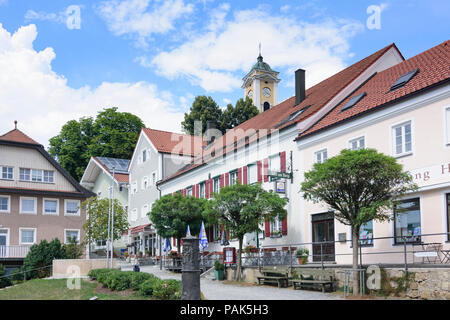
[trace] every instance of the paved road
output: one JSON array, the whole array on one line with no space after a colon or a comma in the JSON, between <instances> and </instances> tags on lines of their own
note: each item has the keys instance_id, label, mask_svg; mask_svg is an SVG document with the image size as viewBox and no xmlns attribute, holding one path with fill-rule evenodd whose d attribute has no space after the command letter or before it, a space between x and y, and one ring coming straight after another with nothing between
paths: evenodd
<instances>
[{"instance_id":1,"label":"paved road","mask_svg":"<svg viewBox=\"0 0 450 320\"><path fill-rule=\"evenodd\" d=\"M331 293L324 293L315 291L303 290L295 290L291 287L287 288L280 288L268 286L247 285L225 284L221 282L208 279L201 279L201 290L206 299L211 300L329 300L342 299L339 295ZM158 266L142 266L140 271L151 273L162 279L176 279L181 280L181 274L172 273L164 270L160 270ZM127 266L122 268L122 270L130 270L133 268Z\"/></svg>"}]
</instances>

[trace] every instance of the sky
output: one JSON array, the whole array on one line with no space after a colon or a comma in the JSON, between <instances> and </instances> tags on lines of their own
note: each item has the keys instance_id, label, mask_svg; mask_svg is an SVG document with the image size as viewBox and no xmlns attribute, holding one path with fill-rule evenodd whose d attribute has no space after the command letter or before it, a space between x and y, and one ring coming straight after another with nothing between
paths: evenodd
<instances>
[{"instance_id":1,"label":"sky","mask_svg":"<svg viewBox=\"0 0 450 320\"><path fill-rule=\"evenodd\" d=\"M264 61L279 73L279 102L294 95L294 71L299 68L306 69L306 87L311 86L390 44L395 43L406 59L416 55L448 39L450 27L450 0L417 0L355 1L339 0L255 1L119 0L88 1L84 0L0 0L0 135L14 128L14 120L18 120L18 128L48 148L48 139L58 134L67 121L95 115L104 108L116 106L120 112L130 112L140 117L147 127L181 133L181 122L196 96L209 95L222 107L243 97L242 78L249 72L259 53L259 43Z\"/></svg>"}]
</instances>

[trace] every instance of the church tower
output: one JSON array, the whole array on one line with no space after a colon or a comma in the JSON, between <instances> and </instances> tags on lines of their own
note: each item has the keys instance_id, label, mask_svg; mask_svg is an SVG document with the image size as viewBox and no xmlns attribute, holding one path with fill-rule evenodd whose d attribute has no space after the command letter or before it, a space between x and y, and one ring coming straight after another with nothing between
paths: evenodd
<instances>
[{"instance_id":1,"label":"church tower","mask_svg":"<svg viewBox=\"0 0 450 320\"><path fill-rule=\"evenodd\" d=\"M243 79L244 98L247 96L253 100L253 104L257 107L260 113L269 109L278 103L278 84L280 81L278 77L279 72L274 71L267 63L263 61L263 58L260 53L255 64L247 75Z\"/></svg>"}]
</instances>

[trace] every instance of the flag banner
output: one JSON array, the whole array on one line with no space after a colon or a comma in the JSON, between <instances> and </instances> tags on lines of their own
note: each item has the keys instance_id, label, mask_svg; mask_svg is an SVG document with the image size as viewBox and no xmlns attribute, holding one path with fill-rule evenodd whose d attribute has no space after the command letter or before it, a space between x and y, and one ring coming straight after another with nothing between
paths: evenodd
<instances>
[{"instance_id":1,"label":"flag banner","mask_svg":"<svg viewBox=\"0 0 450 320\"><path fill-rule=\"evenodd\" d=\"M208 242L205 229L204 222L202 222L200 234L200 242L199 240L200 247L203 251L208 245Z\"/></svg>"}]
</instances>

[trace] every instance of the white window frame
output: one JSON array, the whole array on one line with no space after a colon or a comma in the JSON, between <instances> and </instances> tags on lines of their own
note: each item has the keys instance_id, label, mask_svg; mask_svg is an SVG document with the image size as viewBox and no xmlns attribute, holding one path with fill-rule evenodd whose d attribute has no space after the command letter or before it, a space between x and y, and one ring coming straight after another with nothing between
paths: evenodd
<instances>
[{"instance_id":1,"label":"white window frame","mask_svg":"<svg viewBox=\"0 0 450 320\"><path fill-rule=\"evenodd\" d=\"M257 183L258 181L258 172L257 163L247 164L247 183L250 184ZM254 181L252 181L251 176L251 171L253 167L255 171L254 170L255 175L254 177Z\"/></svg>"},{"instance_id":2,"label":"white window frame","mask_svg":"<svg viewBox=\"0 0 450 320\"><path fill-rule=\"evenodd\" d=\"M139 209L135 208L131 210L130 213L130 222L133 222L138 220L138 210Z\"/></svg>"},{"instance_id":3,"label":"white window frame","mask_svg":"<svg viewBox=\"0 0 450 320\"><path fill-rule=\"evenodd\" d=\"M2 165L1 167L0 165L0 179L3 180L13 181L14 179L14 167L6 165ZM3 170L4 168L11 169L12 169L12 178L4 178L3 175Z\"/></svg>"},{"instance_id":4,"label":"white window frame","mask_svg":"<svg viewBox=\"0 0 450 320\"><path fill-rule=\"evenodd\" d=\"M78 234L77 239L77 243L80 243L80 229L64 229L64 243L67 244L69 243L67 237L67 231L76 231Z\"/></svg>"},{"instance_id":5,"label":"white window frame","mask_svg":"<svg viewBox=\"0 0 450 320\"><path fill-rule=\"evenodd\" d=\"M237 184L238 178L238 172L237 170L233 170L229 172L229 186L231 186ZM233 182L233 178L234 176L234 180Z\"/></svg>"},{"instance_id":6,"label":"white window frame","mask_svg":"<svg viewBox=\"0 0 450 320\"><path fill-rule=\"evenodd\" d=\"M193 196L193 190L194 186L189 186L191 187L186 188L186 196Z\"/></svg>"},{"instance_id":7,"label":"white window frame","mask_svg":"<svg viewBox=\"0 0 450 320\"><path fill-rule=\"evenodd\" d=\"M11 196L7 195L0 195L0 197L5 198L9 199L8 200L8 205L7 210L1 210L0 208L0 213L10 213L11 211Z\"/></svg>"},{"instance_id":8,"label":"white window frame","mask_svg":"<svg viewBox=\"0 0 450 320\"><path fill-rule=\"evenodd\" d=\"M206 198L206 184L207 183L203 182L199 184L199 198Z\"/></svg>"},{"instance_id":9,"label":"white window frame","mask_svg":"<svg viewBox=\"0 0 450 320\"><path fill-rule=\"evenodd\" d=\"M38 228L31 228L23 227L19 227L19 244L22 245L32 245L36 243L37 229ZM22 232L25 231L29 231L32 230L33 232L33 242L23 242L22 239Z\"/></svg>"},{"instance_id":10,"label":"white window frame","mask_svg":"<svg viewBox=\"0 0 450 320\"><path fill-rule=\"evenodd\" d=\"M80 206L81 202L80 200L64 199L64 216L80 216L81 214ZM76 214L68 213L67 212L67 203L69 202L77 202L78 204L78 210Z\"/></svg>"},{"instance_id":11,"label":"white window frame","mask_svg":"<svg viewBox=\"0 0 450 320\"><path fill-rule=\"evenodd\" d=\"M366 136L364 135L362 135L357 137L349 139L348 142L348 149L351 150L356 150L365 149L367 146L366 140ZM352 148L352 143L355 142L357 143L357 148L355 149ZM365 141L364 142L364 146L365 147L361 148L361 140Z\"/></svg>"},{"instance_id":12,"label":"white window frame","mask_svg":"<svg viewBox=\"0 0 450 320\"><path fill-rule=\"evenodd\" d=\"M51 184L55 183L55 174L53 170L43 170L43 183L47 183ZM51 172L52 174L52 181L45 181L45 173L47 172Z\"/></svg>"},{"instance_id":13,"label":"white window frame","mask_svg":"<svg viewBox=\"0 0 450 320\"><path fill-rule=\"evenodd\" d=\"M146 214L150 211L149 208L150 208L148 204L144 204L141 209L141 218L145 218L147 216Z\"/></svg>"},{"instance_id":14,"label":"white window frame","mask_svg":"<svg viewBox=\"0 0 450 320\"><path fill-rule=\"evenodd\" d=\"M144 190L148 188L149 186L149 180L148 176L144 176L142 179L141 184L141 189Z\"/></svg>"},{"instance_id":15,"label":"white window frame","mask_svg":"<svg viewBox=\"0 0 450 320\"><path fill-rule=\"evenodd\" d=\"M446 146L450 146L450 106L445 106L444 109L444 138L445 144Z\"/></svg>"},{"instance_id":16,"label":"white window frame","mask_svg":"<svg viewBox=\"0 0 450 320\"><path fill-rule=\"evenodd\" d=\"M213 183L213 193L219 193L220 191L220 176L216 176L212 179Z\"/></svg>"},{"instance_id":17,"label":"white window frame","mask_svg":"<svg viewBox=\"0 0 450 320\"><path fill-rule=\"evenodd\" d=\"M2 234L6 234L7 235L6 238L6 244L4 245L9 246L10 240L10 229L8 228L0 227L0 230L4 230L8 231L6 233L2 233ZM8 257L8 253L7 252L5 257Z\"/></svg>"},{"instance_id":18,"label":"white window frame","mask_svg":"<svg viewBox=\"0 0 450 320\"><path fill-rule=\"evenodd\" d=\"M42 214L44 215L48 215L59 216L59 199L55 198L43 198L42 201ZM45 201L56 201L56 213L49 213L45 211Z\"/></svg>"},{"instance_id":19,"label":"white window frame","mask_svg":"<svg viewBox=\"0 0 450 320\"><path fill-rule=\"evenodd\" d=\"M274 231L278 231L280 234L281 237L282 233L282 221L277 217L272 221L270 223L270 232L271 236Z\"/></svg>"},{"instance_id":20,"label":"white window frame","mask_svg":"<svg viewBox=\"0 0 450 320\"><path fill-rule=\"evenodd\" d=\"M313 159L313 163L324 163L327 159L328 161L328 150L326 147L315 152L314 153ZM321 160L319 161L318 162L317 155L320 154L321 156ZM322 158L324 158L323 155L325 152L327 156L325 160Z\"/></svg>"},{"instance_id":21,"label":"white window frame","mask_svg":"<svg viewBox=\"0 0 450 320\"><path fill-rule=\"evenodd\" d=\"M392 156L396 158L407 156L414 154L414 140L413 136L414 128L413 119L408 119L410 120L405 120L395 124L391 125L390 133L391 137L391 148ZM400 153L396 153L396 144L395 129L399 128L400 126L402 129L402 152ZM405 138L405 132L404 127L409 124L411 128L411 149L410 151L406 151L404 150L406 145Z\"/></svg>"},{"instance_id":22,"label":"white window frame","mask_svg":"<svg viewBox=\"0 0 450 320\"><path fill-rule=\"evenodd\" d=\"M157 172L155 171L153 171L151 177L152 181L151 182L152 186L156 186L157 178Z\"/></svg>"},{"instance_id":23,"label":"white window frame","mask_svg":"<svg viewBox=\"0 0 450 320\"><path fill-rule=\"evenodd\" d=\"M20 203L20 208L19 213L22 214L32 214L36 215L37 213L37 198L35 197L20 197L19 201ZM32 199L34 200L34 208L33 212L24 212L22 206L22 200L29 200Z\"/></svg>"}]
</instances>

